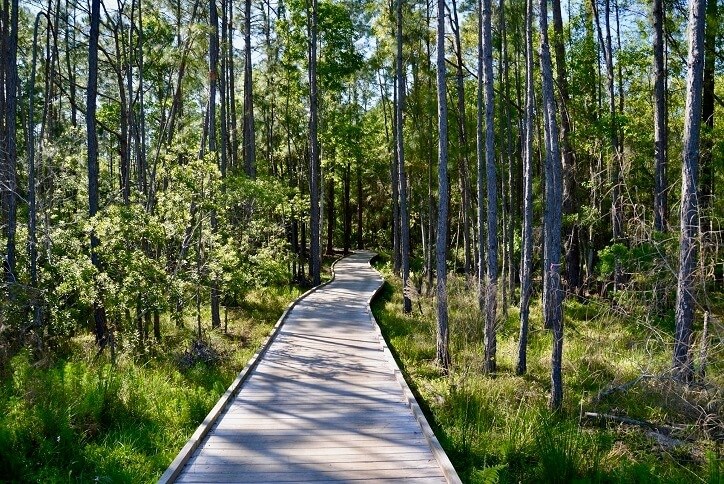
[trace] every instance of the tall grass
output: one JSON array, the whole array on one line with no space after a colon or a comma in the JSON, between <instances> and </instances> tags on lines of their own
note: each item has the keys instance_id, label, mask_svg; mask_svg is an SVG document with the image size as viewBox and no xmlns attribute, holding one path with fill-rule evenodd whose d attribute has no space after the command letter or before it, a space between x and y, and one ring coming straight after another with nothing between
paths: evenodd
<instances>
[{"instance_id":1,"label":"tall grass","mask_svg":"<svg viewBox=\"0 0 724 484\"><path fill-rule=\"evenodd\" d=\"M195 317L190 317L185 327L179 329L166 318L162 318L164 339L162 343L147 344L142 354L133 351L129 342L119 341L120 353L114 366L105 354L95 359L96 350L91 335L74 338L65 352L67 356L38 361L27 350L13 357L0 384L0 481L68 482L72 481L123 482L153 482L157 479L268 333L288 302L298 296L299 289L269 288L250 293L241 308L229 311L229 334L208 331L204 336L206 341L221 357L215 362L182 363L182 356L195 338Z\"/></svg>"},{"instance_id":2,"label":"tall grass","mask_svg":"<svg viewBox=\"0 0 724 484\"><path fill-rule=\"evenodd\" d=\"M646 430L633 427L584 425L580 420L581 410L618 413L653 422L676 422L686 418L656 384L644 384L596 403L592 397L613 383L631 380L644 373L659 374L669 365L668 349L645 327L613 310L604 301L568 302L566 308L566 338L564 352L565 403L562 412L552 415L547 408L550 364L551 334L543 330L540 307L532 307L527 376L516 376L514 372L517 347L518 311L511 307L507 319L501 320L498 330L498 372L492 376L483 374L482 316L478 310L474 284L454 274L449 281L450 341L454 369L445 377L435 365L435 302L423 296L412 315L403 315L400 282L385 265L378 265L388 282L373 304L373 311L391 348L464 482L519 482L721 482L721 453L714 442L705 437L677 440L673 446L662 445Z\"/></svg>"}]
</instances>

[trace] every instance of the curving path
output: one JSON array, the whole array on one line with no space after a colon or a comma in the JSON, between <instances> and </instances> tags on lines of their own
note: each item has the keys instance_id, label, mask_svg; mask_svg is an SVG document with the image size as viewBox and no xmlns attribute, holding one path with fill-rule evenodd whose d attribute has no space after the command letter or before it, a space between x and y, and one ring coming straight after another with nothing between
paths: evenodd
<instances>
[{"instance_id":1,"label":"curving path","mask_svg":"<svg viewBox=\"0 0 724 484\"><path fill-rule=\"evenodd\" d=\"M359 252L336 263L334 281L307 295L293 307L257 365L250 370L238 393L221 412L216 422L209 422L209 430L185 463L177 458L178 478L170 470L161 478L183 482L358 482L459 482L457 475L431 432L380 335L378 327L370 312L368 302L384 281L368 264L374 253Z\"/></svg>"}]
</instances>

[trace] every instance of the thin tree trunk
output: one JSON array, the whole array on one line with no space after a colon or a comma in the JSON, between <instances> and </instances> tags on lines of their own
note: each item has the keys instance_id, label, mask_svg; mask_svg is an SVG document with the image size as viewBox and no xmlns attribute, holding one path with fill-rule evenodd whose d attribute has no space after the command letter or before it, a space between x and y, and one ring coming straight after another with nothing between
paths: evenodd
<instances>
[{"instance_id":1,"label":"thin tree trunk","mask_svg":"<svg viewBox=\"0 0 724 484\"><path fill-rule=\"evenodd\" d=\"M244 145L244 153L245 171L247 175L253 179L256 175L255 146L255 135L253 101L252 63L251 54L251 0L245 0L244 35L245 48L244 65L244 137L243 141Z\"/></svg>"},{"instance_id":2,"label":"thin tree trunk","mask_svg":"<svg viewBox=\"0 0 724 484\"><path fill-rule=\"evenodd\" d=\"M493 84L492 33L491 18L491 0L482 0L482 46L483 68L483 91L485 107L485 156L487 191L487 240L486 247L487 251L486 266L485 295L485 371L491 373L496 371L496 349L497 343L496 333L498 262L497 255L498 249L497 226L497 177L495 161L494 140L494 107Z\"/></svg>"},{"instance_id":3,"label":"thin tree trunk","mask_svg":"<svg viewBox=\"0 0 724 484\"><path fill-rule=\"evenodd\" d=\"M209 4L209 21L210 25L209 42L209 117L208 143L209 153L211 153L218 162L218 155L216 141L216 95L218 76L219 37L218 18L218 14L216 0L211 0ZM211 282L211 315L212 319L211 324L212 328L221 328L219 282L215 276ZM210 220L211 231L216 234L217 228L217 217L216 210L212 208Z\"/></svg>"},{"instance_id":4,"label":"thin tree trunk","mask_svg":"<svg viewBox=\"0 0 724 484\"><path fill-rule=\"evenodd\" d=\"M692 333L695 305L694 296L698 225L697 183L699 164L699 151L702 105L704 54L704 33L706 0L691 0L689 15L689 38L688 59L689 71L687 76L683 144L682 187L680 221L680 254L675 311L676 326L673 359L673 370L676 376L683 381L691 381L693 374L693 367L691 351L692 341Z\"/></svg>"},{"instance_id":5,"label":"thin tree trunk","mask_svg":"<svg viewBox=\"0 0 724 484\"><path fill-rule=\"evenodd\" d=\"M666 210L667 200L667 170L666 147L667 124L666 113L666 99L665 80L667 75L664 63L664 27L665 17L663 0L653 0L653 12L654 34L653 43L655 80L654 89L654 136L655 158L654 228L662 232L667 230Z\"/></svg>"},{"instance_id":6,"label":"thin tree trunk","mask_svg":"<svg viewBox=\"0 0 724 484\"><path fill-rule=\"evenodd\" d=\"M328 189L326 193L327 199L326 207L327 213L327 234L326 255L334 255L334 243L335 217L335 190L334 167L330 167L329 172L329 176L327 184Z\"/></svg>"},{"instance_id":7,"label":"thin tree trunk","mask_svg":"<svg viewBox=\"0 0 724 484\"><path fill-rule=\"evenodd\" d=\"M460 24L458 19L457 2L452 0L452 17L451 25L455 41L456 69L456 86L458 118L458 134L460 142L460 163L459 172L462 209L463 233L464 259L464 268L465 274L471 274L474 265L472 259L470 220L470 197L469 176L468 143L466 119L463 65L463 49L460 37Z\"/></svg>"},{"instance_id":8,"label":"thin tree trunk","mask_svg":"<svg viewBox=\"0 0 724 484\"><path fill-rule=\"evenodd\" d=\"M448 160L447 107L445 76L446 71L445 60L445 0L437 0L437 86L439 143L438 148L438 193L439 197L438 210L438 220L436 250L437 282L437 323L436 346L436 360L446 374L450 366L448 316L447 285L447 269L446 265L447 251L448 216L449 194L447 164Z\"/></svg>"},{"instance_id":9,"label":"thin tree trunk","mask_svg":"<svg viewBox=\"0 0 724 484\"><path fill-rule=\"evenodd\" d=\"M399 212L401 261L403 292L403 313L409 313L413 310L407 289L410 269L410 234L407 204L407 178L405 169L403 127L404 127L403 113L405 102L405 70L403 65L402 50L403 35L402 30L402 0L396 0L396 76L397 98L395 113L395 121L399 194Z\"/></svg>"},{"instance_id":10,"label":"thin tree trunk","mask_svg":"<svg viewBox=\"0 0 724 484\"><path fill-rule=\"evenodd\" d=\"M526 7L526 94L525 133L523 167L524 188L523 193L524 208L523 213L521 272L520 323L520 328L516 374L521 375L527 372L527 346L529 322L529 310L531 293L532 251L533 247L532 240L533 206L532 187L532 159L534 128L533 124L534 108L533 61L532 25L533 9L533 0L527 0Z\"/></svg>"},{"instance_id":11,"label":"thin tree trunk","mask_svg":"<svg viewBox=\"0 0 724 484\"><path fill-rule=\"evenodd\" d=\"M91 0L90 25L90 31L88 49L88 74L86 108L87 149L89 217L93 218L97 214L99 206L98 181L99 173L98 150L98 143L96 127L96 103L98 79L98 49L100 18L100 0ZM95 300L94 305L94 314L96 342L102 351L105 347L109 338L109 334L106 319L105 308L100 300ZM91 261L94 267L99 271L101 270L96 250L100 242L95 234L91 231Z\"/></svg>"},{"instance_id":12,"label":"thin tree trunk","mask_svg":"<svg viewBox=\"0 0 724 484\"><path fill-rule=\"evenodd\" d=\"M558 410L561 406L563 398L562 373L563 330L562 311L562 295L560 275L562 200L561 156L558 141L559 137L553 88L553 76L548 37L547 0L540 0L540 16L539 20L540 40L540 59L542 79L542 95L546 137L545 192L544 246L546 256L544 266L544 314L546 326L553 329L553 348L551 360L551 392L549 405L552 410Z\"/></svg>"},{"instance_id":13,"label":"thin tree trunk","mask_svg":"<svg viewBox=\"0 0 724 484\"><path fill-rule=\"evenodd\" d=\"M350 198L350 186L351 168L350 163L348 160L345 167L343 186L344 193L343 208L344 214L343 221L344 219L343 236L343 251L345 255L350 254L351 244L351 228L352 218Z\"/></svg>"},{"instance_id":14,"label":"thin tree trunk","mask_svg":"<svg viewBox=\"0 0 724 484\"><path fill-rule=\"evenodd\" d=\"M575 163L574 152L570 140L571 124L568 107L570 102L566 64L564 37L560 0L552 0L553 22L554 35L553 42L555 55L556 83L559 95L560 121L560 138L563 166L563 210L564 216L567 221L564 230L566 235L565 254L565 274L568 287L572 292L577 293L581 285L580 270L580 252L579 229L578 224L575 219L578 203L575 191Z\"/></svg>"},{"instance_id":15,"label":"thin tree trunk","mask_svg":"<svg viewBox=\"0 0 724 484\"><path fill-rule=\"evenodd\" d=\"M5 267L5 280L10 286L16 282L16 235L17 189L16 172L17 157L16 134L18 77L17 66L18 20L19 11L18 0L4 1L4 21L6 32L6 43L3 47L3 53L6 57L5 72L4 120L5 122L4 159L1 166L2 176L1 202L2 208L3 230L6 240Z\"/></svg>"},{"instance_id":16,"label":"thin tree trunk","mask_svg":"<svg viewBox=\"0 0 724 484\"><path fill-rule=\"evenodd\" d=\"M311 16L309 53L310 109L309 135L310 139L310 192L311 210L310 225L311 239L310 243L311 275L314 286L321 283L320 273L320 249L319 245L320 223L319 191L320 167L319 147L317 130L318 124L317 63L317 0L311 0Z\"/></svg>"}]
</instances>

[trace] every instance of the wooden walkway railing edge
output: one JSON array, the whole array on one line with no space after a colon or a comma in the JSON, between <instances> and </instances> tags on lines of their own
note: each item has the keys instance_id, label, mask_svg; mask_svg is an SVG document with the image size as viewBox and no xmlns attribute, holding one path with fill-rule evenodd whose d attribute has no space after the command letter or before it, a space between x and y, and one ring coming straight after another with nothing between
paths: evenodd
<instances>
[{"instance_id":1,"label":"wooden walkway railing edge","mask_svg":"<svg viewBox=\"0 0 724 484\"><path fill-rule=\"evenodd\" d=\"M402 373L397 362L389 348L371 308L371 303L382 289L384 285L384 277L383 281L368 301L367 310L378 336L385 355L394 370L395 377L402 388L407 404L421 428L424 435L445 477L450 484L462 484L461 480L445 451L435 435L413 393ZM375 270L372 266L373 257L369 262L371 268Z\"/></svg>"},{"instance_id":2,"label":"wooden walkway railing edge","mask_svg":"<svg viewBox=\"0 0 724 484\"><path fill-rule=\"evenodd\" d=\"M331 269L332 275L331 279L310 289L289 304L257 351L250 359L192 435L157 482L163 484L173 483L179 475L188 461L207 435L220 416L236 396L252 371L258 364L272 343L289 314L296 305L312 293L329 284L335 280L335 264L344 257L340 257L332 265Z\"/></svg>"}]
</instances>

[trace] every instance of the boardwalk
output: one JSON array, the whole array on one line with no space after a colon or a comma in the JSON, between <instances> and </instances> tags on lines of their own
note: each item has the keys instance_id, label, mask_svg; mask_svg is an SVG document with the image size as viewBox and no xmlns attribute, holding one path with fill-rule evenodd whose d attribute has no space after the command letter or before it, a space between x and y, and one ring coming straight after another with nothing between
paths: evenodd
<instances>
[{"instance_id":1,"label":"boardwalk","mask_svg":"<svg viewBox=\"0 0 724 484\"><path fill-rule=\"evenodd\" d=\"M182 469L177 482L359 482L459 482L436 440L429 440L415 414L421 415L405 384L399 382L399 372L386 347L369 312L368 301L383 281L369 265L370 253L362 252L337 262L334 281L306 297L292 310L263 357Z\"/></svg>"}]
</instances>

